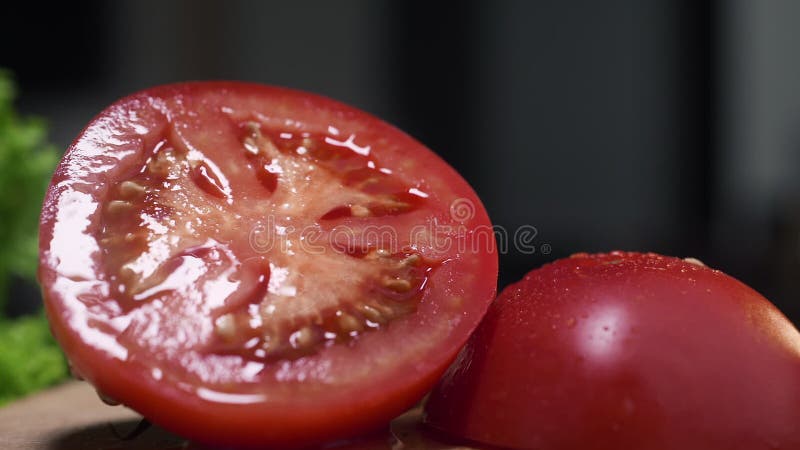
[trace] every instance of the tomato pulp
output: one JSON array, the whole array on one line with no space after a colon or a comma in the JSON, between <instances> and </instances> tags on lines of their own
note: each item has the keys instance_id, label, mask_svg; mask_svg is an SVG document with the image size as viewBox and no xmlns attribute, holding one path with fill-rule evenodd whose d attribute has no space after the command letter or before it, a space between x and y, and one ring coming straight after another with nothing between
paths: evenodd
<instances>
[{"instance_id":1,"label":"tomato pulp","mask_svg":"<svg viewBox=\"0 0 800 450\"><path fill-rule=\"evenodd\" d=\"M415 140L364 112L315 95L280 88L233 82L195 82L157 87L121 99L99 114L72 143L55 173L42 210L40 236L40 277L51 327L76 372L105 396L121 402L168 429L207 444L229 446L305 446L374 429L415 403L435 383L484 314L496 291L497 259L489 218L472 189L452 168Z\"/></svg>"},{"instance_id":2,"label":"tomato pulp","mask_svg":"<svg viewBox=\"0 0 800 450\"><path fill-rule=\"evenodd\" d=\"M615 252L596 255L578 254L537 269L503 291L459 357L434 390L426 407L428 425L447 434L506 448L545 449L743 449L800 448L800 334L784 316L762 296L733 278L695 262L651 254Z\"/></svg>"}]
</instances>

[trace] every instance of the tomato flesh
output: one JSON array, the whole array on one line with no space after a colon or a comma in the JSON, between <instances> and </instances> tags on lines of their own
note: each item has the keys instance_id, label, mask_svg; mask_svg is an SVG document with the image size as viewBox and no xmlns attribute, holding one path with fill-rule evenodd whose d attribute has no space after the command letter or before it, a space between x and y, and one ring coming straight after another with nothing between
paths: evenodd
<instances>
[{"instance_id":1,"label":"tomato flesh","mask_svg":"<svg viewBox=\"0 0 800 450\"><path fill-rule=\"evenodd\" d=\"M353 283L343 283L346 290L358 289L371 300L353 302L348 291L335 297L327 295L343 284L339 278L305 290L305 300L297 300L298 278L307 276L304 270L292 270L299 251L288 246L302 244L288 240L286 249L265 252L253 246L249 236L241 236L241 223L253 230L264 217L251 214L254 207L275 211L285 210L275 231L302 226L323 233L335 220L350 217L370 218L403 214L426 206L426 198L408 193L409 187L379 170L365 157L329 137L312 136L306 132L274 131L262 134L260 123L250 120L235 127L245 129L240 155L233 154L227 171L243 170L242 177L251 177L249 191L258 194L260 184L267 199L235 198L230 183L219 165L174 137L160 140L135 176L118 184L107 201L101 227L112 291L119 293L123 308L135 309L152 300L159 309L165 301L179 305L187 297L195 297L193 303L215 306L211 312L215 326L214 353L230 351L257 360L297 357L315 352L320 346L346 340L414 311L435 261L429 261L412 249L394 253L384 248L364 248L356 241L347 242L355 251L331 247L332 262L319 254L311 263L322 270L338 265L359 278ZM332 197L345 199L346 206L335 205L325 213L325 202L310 207L302 201L310 196L300 190L333 187ZM236 261L240 261L246 278L237 279ZM174 289L177 283L196 290ZM218 295L208 294L215 289L227 290ZM357 259L347 258L361 252Z\"/></svg>"},{"instance_id":2,"label":"tomato flesh","mask_svg":"<svg viewBox=\"0 0 800 450\"><path fill-rule=\"evenodd\" d=\"M506 448L545 449L689 449L747 449L800 448L800 334L780 312L759 294L728 275L691 262L652 254L616 252L596 255L579 254L539 268L503 291L459 357L434 390L426 407L428 425L449 435Z\"/></svg>"},{"instance_id":3,"label":"tomato flesh","mask_svg":"<svg viewBox=\"0 0 800 450\"><path fill-rule=\"evenodd\" d=\"M381 425L419 399L441 373L483 315L493 295L498 267L494 247L476 245L475 230L490 227L487 215L466 182L421 144L369 115L325 98L284 89L240 83L188 83L150 89L118 101L93 120L68 150L53 179L42 213L40 274L52 327L75 369L105 395L127 404L160 425L203 442L228 446L302 446L351 435ZM476 205L475 214L465 220L449 216L449 204L465 199ZM441 238L462 240L446 248L435 244Z\"/></svg>"}]
</instances>

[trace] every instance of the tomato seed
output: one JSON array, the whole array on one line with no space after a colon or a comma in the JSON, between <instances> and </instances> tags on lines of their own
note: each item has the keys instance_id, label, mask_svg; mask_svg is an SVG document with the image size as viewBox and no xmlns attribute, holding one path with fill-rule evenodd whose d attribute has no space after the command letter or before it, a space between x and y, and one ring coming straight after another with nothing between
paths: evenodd
<instances>
[{"instance_id":1,"label":"tomato seed","mask_svg":"<svg viewBox=\"0 0 800 450\"><path fill-rule=\"evenodd\" d=\"M122 200L113 200L108 203L106 207L106 211L111 214L115 214L126 213L130 211L132 207L131 202Z\"/></svg>"},{"instance_id":2,"label":"tomato seed","mask_svg":"<svg viewBox=\"0 0 800 450\"><path fill-rule=\"evenodd\" d=\"M314 344L314 338L313 333L310 327L305 326L291 334L289 341L292 348L297 349L307 349Z\"/></svg>"},{"instance_id":3,"label":"tomato seed","mask_svg":"<svg viewBox=\"0 0 800 450\"><path fill-rule=\"evenodd\" d=\"M400 278L395 278L387 277L383 279L383 286L393 291L400 293L408 292L411 288L411 283L407 280Z\"/></svg>"},{"instance_id":4,"label":"tomato seed","mask_svg":"<svg viewBox=\"0 0 800 450\"><path fill-rule=\"evenodd\" d=\"M229 339L234 337L236 332L236 328L235 319L232 314L226 314L219 317L215 320L215 330L216 334L225 339Z\"/></svg>"},{"instance_id":5,"label":"tomato seed","mask_svg":"<svg viewBox=\"0 0 800 450\"><path fill-rule=\"evenodd\" d=\"M135 182L131 181L125 181L120 183L118 189L120 194L123 198L130 199L139 197L146 192L145 187Z\"/></svg>"},{"instance_id":6,"label":"tomato seed","mask_svg":"<svg viewBox=\"0 0 800 450\"><path fill-rule=\"evenodd\" d=\"M416 254L412 254L403 259L398 265L397 267L400 268L404 268L412 266L415 266L419 264L421 260L420 256Z\"/></svg>"},{"instance_id":7,"label":"tomato seed","mask_svg":"<svg viewBox=\"0 0 800 450\"><path fill-rule=\"evenodd\" d=\"M347 313L341 311L337 311L338 321L339 328L345 333L357 332L363 330L363 323L361 322L353 316Z\"/></svg>"},{"instance_id":8,"label":"tomato seed","mask_svg":"<svg viewBox=\"0 0 800 450\"><path fill-rule=\"evenodd\" d=\"M370 215L370 210L367 208L361 205L353 205L349 208L351 212L354 217L366 217Z\"/></svg>"}]
</instances>

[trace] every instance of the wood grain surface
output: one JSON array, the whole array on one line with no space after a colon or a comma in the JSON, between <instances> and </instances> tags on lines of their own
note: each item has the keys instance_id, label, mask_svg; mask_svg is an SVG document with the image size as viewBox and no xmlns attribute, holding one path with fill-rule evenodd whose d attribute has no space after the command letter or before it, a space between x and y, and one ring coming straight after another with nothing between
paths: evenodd
<instances>
[{"instance_id":1,"label":"wood grain surface","mask_svg":"<svg viewBox=\"0 0 800 450\"><path fill-rule=\"evenodd\" d=\"M87 383L69 382L0 408L0 448L19 450L131 450L206 449L180 437L154 426L130 439L125 439L139 424L142 417L127 408L107 406L99 400L94 391ZM414 409L397 418L385 432L346 443L325 447L340 450L395 450L408 449L431 450L466 450L472 448L448 445L436 441L420 431L420 409Z\"/></svg>"}]
</instances>

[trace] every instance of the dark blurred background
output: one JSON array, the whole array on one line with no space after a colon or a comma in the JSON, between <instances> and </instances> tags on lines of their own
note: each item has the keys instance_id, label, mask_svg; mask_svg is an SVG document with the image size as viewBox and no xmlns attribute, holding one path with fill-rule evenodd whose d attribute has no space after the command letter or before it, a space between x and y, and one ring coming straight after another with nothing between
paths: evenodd
<instances>
[{"instance_id":1,"label":"dark blurred background","mask_svg":"<svg viewBox=\"0 0 800 450\"><path fill-rule=\"evenodd\" d=\"M800 323L800 62L798 51L800 2L735 0L723 2L669 1L549 1L441 2L354 0L344 1L94 1L52 3L21 2L5 7L0 66L13 70L20 86L19 110L48 119L53 142L64 149L90 118L115 99L148 86L191 79L240 79L287 86L324 94L376 114L424 142L462 173L482 198L494 222L512 232L526 223L537 228L535 254L509 253L501 256L501 287L542 263L579 251L648 250L679 256L694 256L745 281L772 299L796 323ZM17 310L31 309L36 290L18 286L28 294L17 296Z\"/></svg>"}]
</instances>

